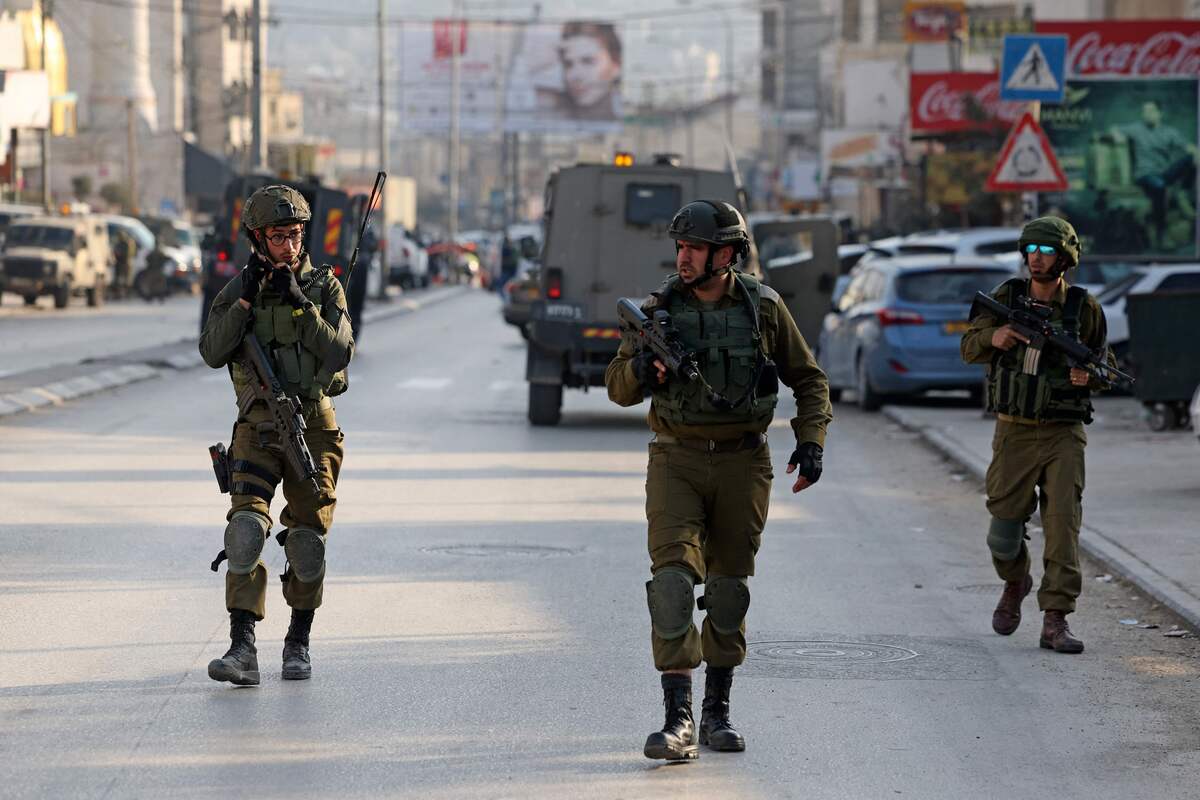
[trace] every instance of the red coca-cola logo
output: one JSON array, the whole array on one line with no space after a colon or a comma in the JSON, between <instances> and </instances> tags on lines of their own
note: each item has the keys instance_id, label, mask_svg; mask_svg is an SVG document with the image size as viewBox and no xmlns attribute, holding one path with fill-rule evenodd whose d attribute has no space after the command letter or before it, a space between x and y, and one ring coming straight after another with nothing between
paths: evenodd
<instances>
[{"instance_id":1,"label":"red coca-cola logo","mask_svg":"<svg viewBox=\"0 0 1200 800\"><path fill-rule=\"evenodd\" d=\"M1067 75L1080 77L1099 76L1116 76L1195 77L1200 75L1200 22L1192 20L1136 20L1119 22L1038 22L1037 33L1064 34L1069 37L1067 60Z\"/></svg>"},{"instance_id":2,"label":"red coca-cola logo","mask_svg":"<svg viewBox=\"0 0 1200 800\"><path fill-rule=\"evenodd\" d=\"M1100 32L1094 31L1072 40L1068 53L1068 69L1072 74L1081 75L1108 74L1170 76L1192 76L1200 74L1200 34L1189 35L1173 31L1163 31L1142 42L1108 42Z\"/></svg>"},{"instance_id":3,"label":"red coca-cola logo","mask_svg":"<svg viewBox=\"0 0 1200 800\"><path fill-rule=\"evenodd\" d=\"M1006 123L1013 123L1020 117L1022 104L1001 101L998 76L958 73L940 76L912 75L911 98L912 126L917 129L943 131L990 127ZM972 114L972 106L978 110Z\"/></svg>"}]
</instances>

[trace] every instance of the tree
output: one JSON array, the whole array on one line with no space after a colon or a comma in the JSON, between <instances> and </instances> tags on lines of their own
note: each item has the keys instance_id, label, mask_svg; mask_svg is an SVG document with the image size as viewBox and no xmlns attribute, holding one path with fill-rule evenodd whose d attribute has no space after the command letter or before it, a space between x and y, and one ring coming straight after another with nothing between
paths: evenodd
<instances>
[{"instance_id":1,"label":"tree","mask_svg":"<svg viewBox=\"0 0 1200 800\"><path fill-rule=\"evenodd\" d=\"M129 207L130 201L130 197L128 189L124 184L112 182L102 185L99 192L102 199L112 207L123 209Z\"/></svg>"},{"instance_id":2,"label":"tree","mask_svg":"<svg viewBox=\"0 0 1200 800\"><path fill-rule=\"evenodd\" d=\"M71 182L73 193L76 199L80 201L86 201L93 191L93 183L92 178L88 175L79 175L72 177Z\"/></svg>"}]
</instances>

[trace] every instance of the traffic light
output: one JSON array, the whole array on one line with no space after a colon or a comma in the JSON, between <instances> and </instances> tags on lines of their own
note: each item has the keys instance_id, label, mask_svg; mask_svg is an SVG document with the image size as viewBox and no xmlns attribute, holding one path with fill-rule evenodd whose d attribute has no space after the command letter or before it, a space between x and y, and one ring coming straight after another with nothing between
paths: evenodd
<instances>
[{"instance_id":1,"label":"traffic light","mask_svg":"<svg viewBox=\"0 0 1200 800\"><path fill-rule=\"evenodd\" d=\"M634 163L634 158L631 153L624 151L617 151L614 155L613 162L614 166L621 167L631 167Z\"/></svg>"}]
</instances>

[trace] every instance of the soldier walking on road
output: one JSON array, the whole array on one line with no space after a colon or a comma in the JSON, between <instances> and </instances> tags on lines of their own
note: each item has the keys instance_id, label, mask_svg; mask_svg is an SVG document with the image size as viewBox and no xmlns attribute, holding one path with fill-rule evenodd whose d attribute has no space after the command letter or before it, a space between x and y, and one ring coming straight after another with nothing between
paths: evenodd
<instances>
[{"instance_id":1,"label":"soldier walking on road","mask_svg":"<svg viewBox=\"0 0 1200 800\"><path fill-rule=\"evenodd\" d=\"M667 716L662 730L649 735L643 753L651 759L681 760L699 757L692 708L692 669L707 664L699 742L719 751L744 751L745 741L730 721L730 694L733 672L746 658L745 617L751 600L748 587L766 518L773 471L766 436L776 405L779 379L794 391L798 413L792 424L797 442L786 472L798 474L792 492L805 490L820 478L825 431L832 418L827 381L777 292L735 269L750 249L744 220L733 206L723 201L693 201L674 216L668 232L676 242L676 274L645 303L644 311L667 310L683 344L696 353L703 383L674 377L649 350L639 353L628 336L604 375L610 399L623 406L637 405L650 392L649 425L656 437L649 445L646 506L652 579L646 583L654 663L660 674ZM699 605L707 613L700 633L693 624L694 587L701 582L706 587Z\"/></svg>"},{"instance_id":2,"label":"soldier walking on road","mask_svg":"<svg viewBox=\"0 0 1200 800\"><path fill-rule=\"evenodd\" d=\"M346 390L345 370L353 355L354 343L342 288L329 268L313 269L302 243L311 212L302 194L289 187L277 185L258 190L247 200L242 216L243 229L253 245L248 265L216 297L200 340L200 353L211 368L229 368L237 397L243 398L255 379L236 358L246 333L254 332L289 397L300 399L309 448L319 473L317 494L283 456L280 437L262 400L239 412L230 446L232 503L224 536L224 550L214 565L227 556L226 605L231 621L231 645L226 655L209 663L209 677L242 685L260 683L253 626L265 616L268 574L260 555L271 527L270 504L281 481L286 504L279 518L286 528L279 536L288 565L282 577L284 598L293 611L283 650L283 679L298 680L310 678L309 634L315 611L321 604L325 571L325 544L336 502L335 491L343 455L343 435L337 424L331 398Z\"/></svg>"},{"instance_id":3,"label":"soldier walking on road","mask_svg":"<svg viewBox=\"0 0 1200 800\"><path fill-rule=\"evenodd\" d=\"M1085 468L1085 424L1092 422L1090 391L1102 386L1084 370L1070 366L1060 353L1048 347L1039 356L1029 348L1030 340L986 311L975 315L960 344L964 362L988 364L988 409L997 415L992 461L986 474L987 508L991 515L987 541L996 571L1006 583L992 619L993 630L1006 637L1016 631L1021 619L1021 601L1033 588L1025 525L1040 505L1045 541L1044 572L1037 599L1044 616L1039 646L1062 653L1081 653L1085 645L1070 632L1066 616L1073 612L1082 586L1078 547ZM997 301L1014 309L1029 301L1049 310L1051 324L1097 351L1104 349L1108 363L1116 363L1107 348L1106 322L1100 304L1081 287L1068 286L1062 275L1079 262L1080 242L1071 224L1056 217L1043 217L1026 224L1018 244L1031 277L1006 280L992 294Z\"/></svg>"}]
</instances>

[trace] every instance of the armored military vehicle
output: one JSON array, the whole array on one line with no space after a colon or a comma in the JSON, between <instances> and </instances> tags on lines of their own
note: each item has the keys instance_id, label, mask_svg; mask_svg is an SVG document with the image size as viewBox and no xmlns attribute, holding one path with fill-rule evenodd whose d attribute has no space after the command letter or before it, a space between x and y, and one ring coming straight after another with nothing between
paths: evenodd
<instances>
[{"instance_id":1,"label":"armored military vehicle","mask_svg":"<svg viewBox=\"0 0 1200 800\"><path fill-rule=\"evenodd\" d=\"M555 171L546 186L542 267L538 276L540 299L533 303L528 329L526 378L529 384L528 418L533 425L555 425L560 421L563 387L585 389L603 385L603 373L618 349L620 338L616 309L619 297L645 298L675 272L674 247L666 229L679 207L694 199L724 199L739 205L737 181L731 173L677 166L674 159L660 157L645 165L580 164ZM837 228L826 218L800 218L773 223L769 229L772 236L794 236L798 242L793 253L764 275L754 254L743 270L772 284L790 305L798 302L816 327L827 310L837 271Z\"/></svg>"}]
</instances>

